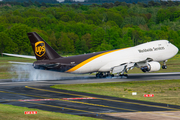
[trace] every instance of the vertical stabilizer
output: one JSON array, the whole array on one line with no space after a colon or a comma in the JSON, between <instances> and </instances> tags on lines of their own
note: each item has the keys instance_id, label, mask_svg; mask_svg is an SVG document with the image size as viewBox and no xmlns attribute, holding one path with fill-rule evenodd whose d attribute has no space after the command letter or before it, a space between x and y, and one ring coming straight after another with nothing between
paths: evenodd
<instances>
[{"instance_id":1,"label":"vertical stabilizer","mask_svg":"<svg viewBox=\"0 0 180 120\"><path fill-rule=\"evenodd\" d=\"M37 60L48 60L55 59L61 57L58 53L45 42L36 32L31 32L33 33L27 33L28 36L35 54Z\"/></svg>"}]
</instances>

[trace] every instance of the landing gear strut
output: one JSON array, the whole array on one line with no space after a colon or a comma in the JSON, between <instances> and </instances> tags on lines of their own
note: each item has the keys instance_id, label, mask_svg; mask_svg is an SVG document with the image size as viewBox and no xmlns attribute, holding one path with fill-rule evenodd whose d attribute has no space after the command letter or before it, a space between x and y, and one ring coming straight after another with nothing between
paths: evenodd
<instances>
[{"instance_id":1,"label":"landing gear strut","mask_svg":"<svg viewBox=\"0 0 180 120\"><path fill-rule=\"evenodd\" d=\"M122 78L127 78L128 75L126 74L123 74L126 72L127 74L127 71L125 68L120 74L119 72L119 76Z\"/></svg>"},{"instance_id":2,"label":"landing gear strut","mask_svg":"<svg viewBox=\"0 0 180 120\"><path fill-rule=\"evenodd\" d=\"M96 79L97 78L110 77L114 77L114 74L112 74L109 72L104 72L106 73L100 72L99 71L96 75Z\"/></svg>"},{"instance_id":3,"label":"landing gear strut","mask_svg":"<svg viewBox=\"0 0 180 120\"><path fill-rule=\"evenodd\" d=\"M125 72L119 73L119 77L114 75L114 74L109 73L111 72L99 72L96 74L96 78L113 78L111 77L119 78L127 78L129 76L126 74L123 73ZM118 74L117 73L117 75L118 75Z\"/></svg>"},{"instance_id":4,"label":"landing gear strut","mask_svg":"<svg viewBox=\"0 0 180 120\"><path fill-rule=\"evenodd\" d=\"M167 65L166 64L167 60L166 60L164 61L163 62L162 69L167 69Z\"/></svg>"}]
</instances>

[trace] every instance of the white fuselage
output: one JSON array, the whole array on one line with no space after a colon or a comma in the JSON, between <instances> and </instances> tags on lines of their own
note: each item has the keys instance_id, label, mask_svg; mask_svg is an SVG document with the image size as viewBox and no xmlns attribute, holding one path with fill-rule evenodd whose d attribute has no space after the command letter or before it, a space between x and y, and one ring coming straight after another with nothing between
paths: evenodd
<instances>
[{"instance_id":1,"label":"white fuselage","mask_svg":"<svg viewBox=\"0 0 180 120\"><path fill-rule=\"evenodd\" d=\"M137 63L143 61L144 61L147 59L151 59L154 61L164 61L171 58L178 53L178 48L166 40L156 40L158 41L148 42L143 44L128 48L116 50L112 50L112 51L102 55L96 55L98 56L90 60L77 69L72 72L73 73L81 73L100 72L104 72L111 71L113 67L118 66L125 63Z\"/></svg>"}]
</instances>

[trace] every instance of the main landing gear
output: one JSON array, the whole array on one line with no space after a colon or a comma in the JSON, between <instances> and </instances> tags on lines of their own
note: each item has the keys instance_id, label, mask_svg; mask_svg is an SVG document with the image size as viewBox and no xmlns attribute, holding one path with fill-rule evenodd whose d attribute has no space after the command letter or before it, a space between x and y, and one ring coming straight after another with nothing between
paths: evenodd
<instances>
[{"instance_id":1,"label":"main landing gear","mask_svg":"<svg viewBox=\"0 0 180 120\"><path fill-rule=\"evenodd\" d=\"M99 72L96 74L96 78L127 78L129 76L126 74L122 74L122 73L118 75L118 73L116 77L115 75L110 73L111 72Z\"/></svg>"},{"instance_id":2,"label":"main landing gear","mask_svg":"<svg viewBox=\"0 0 180 120\"><path fill-rule=\"evenodd\" d=\"M104 72L106 73L100 72L99 71L96 75L96 78L101 78L110 77L114 77L114 74L110 74L110 72Z\"/></svg>"},{"instance_id":3,"label":"main landing gear","mask_svg":"<svg viewBox=\"0 0 180 120\"><path fill-rule=\"evenodd\" d=\"M126 72L127 74L127 71L122 71L124 72L119 73L119 77L122 78L127 78L128 76L129 75L123 73Z\"/></svg>"},{"instance_id":4,"label":"main landing gear","mask_svg":"<svg viewBox=\"0 0 180 120\"><path fill-rule=\"evenodd\" d=\"M103 76L104 76L102 72L98 72L96 75L96 78L103 78Z\"/></svg>"},{"instance_id":5,"label":"main landing gear","mask_svg":"<svg viewBox=\"0 0 180 120\"><path fill-rule=\"evenodd\" d=\"M120 74L119 76L122 78L126 77L127 79L128 75L126 74Z\"/></svg>"},{"instance_id":6,"label":"main landing gear","mask_svg":"<svg viewBox=\"0 0 180 120\"><path fill-rule=\"evenodd\" d=\"M164 61L163 62L162 69L167 69L167 65L166 64L167 60L166 60Z\"/></svg>"}]
</instances>

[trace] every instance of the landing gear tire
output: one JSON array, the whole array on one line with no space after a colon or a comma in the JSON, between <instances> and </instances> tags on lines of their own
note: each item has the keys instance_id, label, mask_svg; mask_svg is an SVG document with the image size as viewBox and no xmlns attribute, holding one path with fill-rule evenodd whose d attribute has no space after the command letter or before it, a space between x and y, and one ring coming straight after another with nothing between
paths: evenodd
<instances>
[{"instance_id":1,"label":"landing gear tire","mask_svg":"<svg viewBox=\"0 0 180 120\"><path fill-rule=\"evenodd\" d=\"M122 78L127 78L129 76L126 74L120 74L119 76Z\"/></svg>"},{"instance_id":2,"label":"landing gear tire","mask_svg":"<svg viewBox=\"0 0 180 120\"><path fill-rule=\"evenodd\" d=\"M99 76L101 78L103 78L103 73L100 73Z\"/></svg>"},{"instance_id":3,"label":"landing gear tire","mask_svg":"<svg viewBox=\"0 0 180 120\"><path fill-rule=\"evenodd\" d=\"M105 72L107 73L103 72L105 73L101 72L99 72L96 74L96 78L110 78L114 77L114 74L109 73L111 72Z\"/></svg>"},{"instance_id":4,"label":"landing gear tire","mask_svg":"<svg viewBox=\"0 0 180 120\"><path fill-rule=\"evenodd\" d=\"M129 74L125 74L123 75L127 77L128 75Z\"/></svg>"},{"instance_id":5,"label":"landing gear tire","mask_svg":"<svg viewBox=\"0 0 180 120\"><path fill-rule=\"evenodd\" d=\"M167 69L167 67L168 66L164 65L163 64L162 69Z\"/></svg>"},{"instance_id":6,"label":"landing gear tire","mask_svg":"<svg viewBox=\"0 0 180 120\"><path fill-rule=\"evenodd\" d=\"M103 78L103 73L97 73L96 76L96 78Z\"/></svg>"},{"instance_id":7,"label":"landing gear tire","mask_svg":"<svg viewBox=\"0 0 180 120\"><path fill-rule=\"evenodd\" d=\"M167 69L166 62L168 61L166 60L164 61L163 62L162 69Z\"/></svg>"},{"instance_id":8,"label":"landing gear tire","mask_svg":"<svg viewBox=\"0 0 180 120\"><path fill-rule=\"evenodd\" d=\"M99 78L99 74L97 72L96 77L97 78Z\"/></svg>"}]
</instances>

